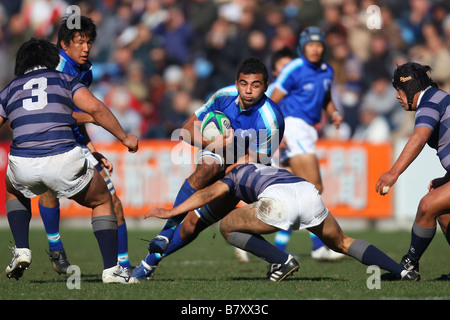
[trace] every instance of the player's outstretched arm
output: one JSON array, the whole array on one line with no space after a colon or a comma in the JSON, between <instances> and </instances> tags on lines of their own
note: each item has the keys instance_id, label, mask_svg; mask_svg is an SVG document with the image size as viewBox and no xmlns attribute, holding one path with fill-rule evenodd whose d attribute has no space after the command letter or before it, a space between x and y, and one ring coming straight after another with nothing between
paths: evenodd
<instances>
[{"instance_id":1,"label":"player's outstretched arm","mask_svg":"<svg viewBox=\"0 0 450 320\"><path fill-rule=\"evenodd\" d=\"M408 141L397 160L395 162L391 169L387 172L382 174L376 184L376 192L383 195L387 192L383 192L383 187L392 187L399 177L416 158L420 153L424 147L432 132L429 128L425 127L417 127Z\"/></svg>"},{"instance_id":2,"label":"player's outstretched arm","mask_svg":"<svg viewBox=\"0 0 450 320\"><path fill-rule=\"evenodd\" d=\"M138 148L138 138L134 135L125 133L117 119L109 109L109 108L94 96L92 94L87 88L83 88L74 93L73 100L74 104L81 110L90 114L98 124L111 133L128 148L130 152L136 152Z\"/></svg>"},{"instance_id":3,"label":"player's outstretched arm","mask_svg":"<svg viewBox=\"0 0 450 320\"><path fill-rule=\"evenodd\" d=\"M214 200L222 197L229 193L229 189L228 185L221 181L216 181L215 183L203 189L196 192L181 204L171 209L154 208L145 214L145 218L154 217L163 219L167 219L178 215L201 207L209 203Z\"/></svg>"}]
</instances>

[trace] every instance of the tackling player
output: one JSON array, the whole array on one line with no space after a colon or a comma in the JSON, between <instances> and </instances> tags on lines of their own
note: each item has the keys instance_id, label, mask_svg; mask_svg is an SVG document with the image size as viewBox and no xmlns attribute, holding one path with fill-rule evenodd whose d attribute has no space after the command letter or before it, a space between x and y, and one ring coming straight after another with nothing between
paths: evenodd
<instances>
[{"instance_id":1,"label":"tackling player","mask_svg":"<svg viewBox=\"0 0 450 320\"><path fill-rule=\"evenodd\" d=\"M400 261L409 270L419 270L419 260L431 242L436 232L436 220L438 221L450 245L449 227L450 223L450 131L450 95L444 91L439 89L437 85L428 74L431 67L409 62L398 67L394 73L392 84L397 91L397 97L405 111L415 111L415 127L413 133L396 161L389 171L382 174L376 184L376 191L383 195L387 193L401 175L420 153L426 144L436 150L442 166L447 172L445 176L431 181L429 187L429 191L420 201L411 233L411 242L408 252ZM387 278L398 279L397 275L382 275ZM444 275L443 280L450 280L450 276Z\"/></svg>"},{"instance_id":2,"label":"tackling player","mask_svg":"<svg viewBox=\"0 0 450 320\"><path fill-rule=\"evenodd\" d=\"M214 178L223 173L227 166L238 161L269 163L278 146L284 131L284 120L278 106L265 95L268 84L268 71L264 64L257 58L248 58L240 66L237 73L235 85L224 88L218 91L201 107L192 115L185 125L182 139L200 148L198 155L198 164L193 174L186 179L175 201L174 207L181 203L194 193L208 185ZM175 250L178 246L182 246L183 238L179 235L180 224L186 216L187 212L168 220L165 227L149 245L149 253L132 272L132 276L141 279L149 278L153 273L166 249ZM222 139L216 138L214 142L206 141L202 136L200 129L201 121L206 114L214 110L222 111L229 118L234 132L222 135ZM184 220L183 225L194 227L198 224L211 225L235 207L238 202L233 199L228 199L200 211L188 221Z\"/></svg>"},{"instance_id":3,"label":"tackling player","mask_svg":"<svg viewBox=\"0 0 450 320\"><path fill-rule=\"evenodd\" d=\"M80 16L80 28L70 28L67 24L67 18L63 20L58 31L58 35L57 46L60 50L60 61L56 69L62 72L79 77L84 84L89 87L93 81L92 66L88 59L92 44L95 40L97 35L96 30L96 26L90 18L84 16ZM123 208L109 175L112 173L113 165L101 154L96 151L95 147L89 137L84 124L79 124L73 128L75 137L78 143L82 146L88 160L93 163L96 168L104 179L112 196L114 209L118 222L119 245L118 260L121 266L125 268L131 268L128 256L128 244L126 223L124 217ZM54 270L59 273L65 273L70 264L67 259L63 244L60 237L59 226L60 211L59 200L49 192L40 196L39 203L40 214L46 231L49 244L49 254ZM79 112L75 115L80 122L87 122L91 119L76 108L74 109Z\"/></svg>"},{"instance_id":4,"label":"tackling player","mask_svg":"<svg viewBox=\"0 0 450 320\"><path fill-rule=\"evenodd\" d=\"M79 78L54 70L59 61L58 48L46 40L31 39L23 44L17 52L15 70L16 77L0 94L0 126L9 120L13 133L13 139L8 158L8 165L5 179L7 191L6 196L6 208L8 220L16 245L12 250L14 257L6 269L7 278L19 279L31 263L31 251L29 247L29 224L31 217L31 199L49 190L56 198L70 198L87 207L92 208L92 225L103 259L104 269L102 275L103 282L128 283L137 283L136 279L129 280L128 273L124 273L117 261L117 220L114 214L110 194L103 179L86 158L82 149L75 140L72 127L77 122L73 116L74 105L91 116L101 126L110 132L128 148L130 152L136 152L138 148L138 138L125 132L107 106L93 96Z\"/></svg>"},{"instance_id":5,"label":"tackling player","mask_svg":"<svg viewBox=\"0 0 450 320\"><path fill-rule=\"evenodd\" d=\"M232 195L248 204L236 209L223 218L220 224L221 233L229 243L253 254L270 263L268 274L268 279L272 281L280 281L299 269L299 264L294 258L265 240L260 234L266 234L273 233L281 229L286 230L291 228L295 230L306 229L313 232L331 248L336 251L349 255L366 265L377 265L381 268L393 272L404 280L420 281L420 276L417 272L406 270L402 265L397 263L373 245L361 239L354 239L347 236L343 233L338 223L325 206L319 193L314 185L284 169L258 164L247 163L237 165L222 179L202 190L198 191L177 207L170 210L155 208L146 213L146 217L169 218L182 212L190 211L186 219L196 215L194 209L201 207L217 199ZM205 228L200 223L194 230L185 234L185 245L194 240L199 233ZM182 224L182 233L186 233ZM171 253L168 247L166 254Z\"/></svg>"}]
</instances>

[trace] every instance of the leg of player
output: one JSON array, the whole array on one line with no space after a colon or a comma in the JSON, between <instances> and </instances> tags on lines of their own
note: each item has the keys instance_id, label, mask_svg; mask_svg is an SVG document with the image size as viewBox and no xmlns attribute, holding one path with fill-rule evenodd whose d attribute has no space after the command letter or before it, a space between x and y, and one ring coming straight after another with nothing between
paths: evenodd
<instances>
[{"instance_id":1,"label":"leg of player","mask_svg":"<svg viewBox=\"0 0 450 320\"><path fill-rule=\"evenodd\" d=\"M49 256L54 270L60 274L67 274L67 269L70 265L62 242L60 236L59 228L60 216L60 210L59 201L49 190L39 197L39 204L38 204L40 213L44 226L46 232L49 245Z\"/></svg>"},{"instance_id":2,"label":"leg of player","mask_svg":"<svg viewBox=\"0 0 450 320\"><path fill-rule=\"evenodd\" d=\"M260 234L268 234L276 232L281 229L267 224L258 219L256 216L257 209L251 205L246 205L230 212L220 223L220 230L227 242L234 246L251 253L256 256L270 263L267 275L269 281L281 281L299 269L299 265L293 256L281 250L264 239Z\"/></svg>"},{"instance_id":3,"label":"leg of player","mask_svg":"<svg viewBox=\"0 0 450 320\"><path fill-rule=\"evenodd\" d=\"M25 271L31 263L32 259L32 253L29 247L29 225L31 218L31 204L30 200L24 197L13 188L7 176L5 178L6 189L7 187L6 196L6 207L7 217L12 235L14 239L15 245L11 250L13 254L13 259L6 269L6 277L11 278L20 279Z\"/></svg>"},{"instance_id":4,"label":"leg of player","mask_svg":"<svg viewBox=\"0 0 450 320\"><path fill-rule=\"evenodd\" d=\"M183 221L175 230L172 238L163 254L155 253L148 253L141 262L131 273L131 277L142 280L151 278L157 266L163 258L179 250L194 240L198 235L202 231L211 225L217 222L231 211L236 206L239 201L232 196L228 196L224 198L216 200L209 204L199 209L197 209L188 213Z\"/></svg>"},{"instance_id":5,"label":"leg of player","mask_svg":"<svg viewBox=\"0 0 450 320\"><path fill-rule=\"evenodd\" d=\"M313 184L321 195L323 191L323 185L320 172L319 162L315 153L305 153L303 154L299 154L289 159L289 164L291 169L294 174L305 179ZM312 233L309 234L312 242L312 250L311 254L312 258L321 261L335 261L345 256L341 254L329 249L321 240Z\"/></svg>"},{"instance_id":6,"label":"leg of player","mask_svg":"<svg viewBox=\"0 0 450 320\"><path fill-rule=\"evenodd\" d=\"M87 207L92 208L92 217L91 221L93 230L98 243L103 260L104 269L102 275L102 279L104 283L134 283L138 282L136 279L130 280L128 273L125 269L120 267L117 260L118 254L118 242L117 219L114 213L111 195L98 171L94 170L94 175L88 187L73 197L71 198L80 204Z\"/></svg>"},{"instance_id":7,"label":"leg of player","mask_svg":"<svg viewBox=\"0 0 450 320\"><path fill-rule=\"evenodd\" d=\"M448 195L450 192L450 183L446 183L440 187L433 190L426 194L420 201L416 215L415 221L412 227L411 236L411 241L409 249L406 255L402 258L402 262L408 269L419 270L419 260L431 242L436 232L436 220L444 213L450 212L450 201ZM444 226L443 230L448 240L448 230L446 230L445 221L446 219L448 228L448 218L441 218L439 222L441 226ZM443 215L448 217L448 214Z\"/></svg>"},{"instance_id":8,"label":"leg of player","mask_svg":"<svg viewBox=\"0 0 450 320\"><path fill-rule=\"evenodd\" d=\"M447 241L450 246L450 213L449 213L439 216L438 219L437 219L442 230L445 236ZM450 273L446 274L443 274L439 277L434 280L443 281L449 281L450 279Z\"/></svg>"},{"instance_id":9,"label":"leg of player","mask_svg":"<svg viewBox=\"0 0 450 320\"><path fill-rule=\"evenodd\" d=\"M361 239L354 239L347 236L343 233L338 223L332 215L328 214L327 218L319 225L308 229L322 239L327 246L336 251L350 256L366 265L376 265L382 269L389 271L398 275L403 280L411 280L416 281L420 280L420 276L417 272L406 270L403 265L397 263L383 252L371 244Z\"/></svg>"},{"instance_id":10,"label":"leg of player","mask_svg":"<svg viewBox=\"0 0 450 320\"><path fill-rule=\"evenodd\" d=\"M110 193L111 193L113 206L115 215L116 215L118 227L118 260L120 265L125 268L131 268L128 252L128 236L125 218L124 215L122 203L120 199L117 195L113 182L111 180L107 170L100 166L98 167L96 166L104 180Z\"/></svg>"},{"instance_id":11,"label":"leg of player","mask_svg":"<svg viewBox=\"0 0 450 320\"><path fill-rule=\"evenodd\" d=\"M222 169L223 159L218 159L218 163L213 155L204 154L204 158L197 159L200 160L194 172L184 182L178 193L174 203L174 207L183 202L198 190L204 188ZM178 216L168 219L162 231L151 241L148 247L150 253L157 253L161 254L164 253L173 235L176 228L183 220L187 216L187 212Z\"/></svg>"},{"instance_id":12,"label":"leg of player","mask_svg":"<svg viewBox=\"0 0 450 320\"><path fill-rule=\"evenodd\" d=\"M200 220L194 211L190 211L186 216L184 220L175 228L170 241L162 254L158 253L148 253L136 268L133 269L130 276L139 280L147 280L151 279L159 263L167 256L179 250L194 240L201 231L207 228L211 224L207 224Z\"/></svg>"}]
</instances>

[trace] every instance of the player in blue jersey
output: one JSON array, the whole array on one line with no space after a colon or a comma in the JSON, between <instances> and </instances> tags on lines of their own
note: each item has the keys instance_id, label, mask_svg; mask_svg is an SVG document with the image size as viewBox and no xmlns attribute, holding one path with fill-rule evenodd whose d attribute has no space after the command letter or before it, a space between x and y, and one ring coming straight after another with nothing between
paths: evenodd
<instances>
[{"instance_id":1,"label":"player in blue jersey","mask_svg":"<svg viewBox=\"0 0 450 320\"><path fill-rule=\"evenodd\" d=\"M57 198L70 198L82 205L92 209L92 225L103 259L104 269L102 275L103 282L130 283L128 273L123 271L117 262L117 220L114 213L110 194L101 176L86 158L82 149L75 140L72 127L77 122L73 115L74 105L91 116L97 124L109 131L128 148L130 152L136 152L138 148L138 140L136 136L124 132L118 121L107 106L93 96L87 87L76 77L54 70L60 60L56 46L45 40L31 39L22 45L17 53L15 71L16 77L0 94L0 126L8 120L13 131L13 139L8 158L8 165L5 179L6 183L6 208L8 221L16 245L12 250L14 257L6 269L7 278L19 279L31 263L31 252L29 244L29 224L31 217L31 204L30 199L49 191Z\"/></svg>"},{"instance_id":2,"label":"player in blue jersey","mask_svg":"<svg viewBox=\"0 0 450 320\"><path fill-rule=\"evenodd\" d=\"M91 84L93 79L92 70L92 65L88 59L92 44L96 38L96 26L90 18L84 16L80 16L80 28L72 28L67 23L68 20L63 20L58 31L57 47L59 48L60 60L56 70L81 78L80 79L88 88ZM112 195L114 210L118 220L119 244L118 259L121 266L125 268L131 268L128 256L127 231L122 205L120 200L116 193L114 186L109 176L112 172L113 168L112 164L101 154L96 149L89 137L84 124L81 124L73 127L75 137L78 143L82 146L88 160L91 161L104 179ZM60 208L58 199L49 192L41 196L39 200L39 207L49 243L49 254L54 270L59 273L65 273L70 264L67 257L60 235L59 228ZM88 115L80 112L75 115L79 121L87 122L90 118L82 119ZM76 107L74 111L80 111Z\"/></svg>"},{"instance_id":3,"label":"player in blue jersey","mask_svg":"<svg viewBox=\"0 0 450 320\"><path fill-rule=\"evenodd\" d=\"M415 127L413 133L396 161L388 172L382 174L376 184L376 191L383 195L387 193L401 175L420 153L426 144L436 150L442 166L447 172L445 176L431 181L429 187L429 192L420 200L411 234L411 243L407 254L401 259L401 263L410 270L419 270L419 260L431 242L436 232L436 220L438 221L450 245L450 233L449 229L450 221L450 129L450 95L444 91L439 89L428 74L430 67L410 62L400 66L395 70L392 83L397 92L397 97L405 111L415 111ZM442 280L450 280L450 275L443 275ZM397 275L390 275L395 279Z\"/></svg>"},{"instance_id":4,"label":"player in blue jersey","mask_svg":"<svg viewBox=\"0 0 450 320\"><path fill-rule=\"evenodd\" d=\"M333 249L353 257L362 263L368 265L377 265L381 268L393 272L405 280L419 280L420 276L417 272L406 270L402 265L397 263L373 245L361 239L354 239L345 235L337 222L323 203L320 195L314 185L284 169L260 164L245 163L236 165L224 178L197 192L177 207L169 210L158 208L154 208L147 213L145 217L169 218L182 212L190 211L186 219L195 214L194 209L202 207L215 200L232 195L248 204L236 209L223 218L220 225L221 233L229 243L253 254L270 263L268 274L268 279L272 281L280 281L299 269L299 264L294 258L265 240L260 234L266 234L273 233L281 229L286 230L290 228L295 230L306 229L314 233ZM188 231L185 235L185 245L194 240L199 233L204 229L202 224L198 224L194 231ZM169 246L166 251L166 255L172 253ZM183 227L181 232L186 233Z\"/></svg>"},{"instance_id":5,"label":"player in blue jersey","mask_svg":"<svg viewBox=\"0 0 450 320\"><path fill-rule=\"evenodd\" d=\"M181 135L182 139L200 149L197 158L197 166L193 174L186 179L175 200L175 206L182 202L195 192L205 187L216 177L223 174L226 167L238 161L250 162L249 161L269 164L273 154L277 149L284 132L284 119L277 105L265 95L268 84L268 71L264 64L257 58L248 58L240 66L237 73L235 85L218 90L208 101L193 114L184 126ZM187 212L168 220L165 227L149 245L149 253L133 271L131 275L140 279L144 279L152 275L164 252L168 246L174 251L182 239L179 234L180 224L186 216ZM201 121L206 114L214 110L222 111L230 119L232 131L223 135L222 139L216 138L213 142L205 140L200 131ZM222 215L233 209L238 203L232 199L223 201L207 212L200 213L200 215L207 216L208 224L218 221ZM199 216L192 216L183 222L186 226L196 227Z\"/></svg>"},{"instance_id":6,"label":"player in blue jersey","mask_svg":"<svg viewBox=\"0 0 450 320\"><path fill-rule=\"evenodd\" d=\"M308 27L301 32L299 41L298 50L301 56L293 60L284 67L275 82L273 91L269 97L279 105L285 118L286 126L285 135L280 150L280 164L288 166L293 173L306 179L315 185L319 192L322 193L323 187L316 151L316 143L318 139L318 133L314 126L320 122L323 110L331 119L333 124L338 128L344 119L336 109L331 97L331 85L333 81L334 72L331 66L324 60L325 46L325 34L319 27ZM329 249L315 235L311 234L313 244L312 257L319 260L334 260L343 257ZM290 237L290 230L283 231L276 235L277 245L281 248L286 246Z\"/></svg>"}]
</instances>

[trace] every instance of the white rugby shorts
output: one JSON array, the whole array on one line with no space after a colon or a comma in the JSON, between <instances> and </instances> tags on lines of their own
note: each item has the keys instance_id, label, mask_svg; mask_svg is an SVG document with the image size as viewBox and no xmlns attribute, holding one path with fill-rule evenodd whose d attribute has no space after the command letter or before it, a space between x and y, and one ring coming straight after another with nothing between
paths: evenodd
<instances>
[{"instance_id":1,"label":"white rugby shorts","mask_svg":"<svg viewBox=\"0 0 450 320\"><path fill-rule=\"evenodd\" d=\"M302 154L316 153L316 145L318 138L318 134L316 129L302 119L293 117L285 117L285 127L284 138L288 149L280 149L280 162L283 162L297 155Z\"/></svg>"},{"instance_id":2,"label":"white rugby shorts","mask_svg":"<svg viewBox=\"0 0 450 320\"><path fill-rule=\"evenodd\" d=\"M277 184L267 187L265 191L259 195L258 201L252 204L252 207L257 208L257 212L256 217L263 222L269 225L285 230L291 229L298 230L313 227L318 225L323 222L328 215L329 211L324 204L320 195L314 185L306 181L290 184Z\"/></svg>"},{"instance_id":3,"label":"white rugby shorts","mask_svg":"<svg viewBox=\"0 0 450 320\"><path fill-rule=\"evenodd\" d=\"M9 155L7 171L6 173L15 189L19 191L27 198L32 198L44 193L49 190L58 198L69 198L75 195L85 188L92 179L94 172L94 167L92 163L86 160L85 155L80 145L67 152L51 156L34 158L13 156Z\"/></svg>"}]
</instances>

